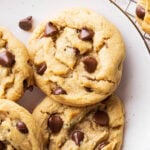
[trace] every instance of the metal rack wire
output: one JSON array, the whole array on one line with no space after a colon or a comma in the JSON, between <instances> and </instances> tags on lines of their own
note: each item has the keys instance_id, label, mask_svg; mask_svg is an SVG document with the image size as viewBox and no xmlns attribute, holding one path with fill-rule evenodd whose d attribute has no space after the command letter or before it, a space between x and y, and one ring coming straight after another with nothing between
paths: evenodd
<instances>
[{"instance_id":1,"label":"metal rack wire","mask_svg":"<svg viewBox=\"0 0 150 150\"><path fill-rule=\"evenodd\" d=\"M137 0L112 0L119 8L125 12L125 13L132 21L139 30L140 31L142 36L145 41L146 45L147 44L149 52L150 52L150 35L146 33L142 30L141 29L138 23L135 18L135 11L137 3Z\"/></svg>"}]
</instances>

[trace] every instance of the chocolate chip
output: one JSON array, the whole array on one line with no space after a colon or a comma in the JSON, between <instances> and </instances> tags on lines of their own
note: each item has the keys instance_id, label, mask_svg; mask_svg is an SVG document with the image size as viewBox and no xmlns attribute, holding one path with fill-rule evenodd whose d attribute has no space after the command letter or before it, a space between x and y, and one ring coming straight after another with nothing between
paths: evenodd
<instances>
[{"instance_id":1,"label":"chocolate chip","mask_svg":"<svg viewBox=\"0 0 150 150\"><path fill-rule=\"evenodd\" d=\"M67 94L67 93L64 89L60 87L56 87L56 88L52 90L52 94L57 95L63 94Z\"/></svg>"},{"instance_id":2,"label":"chocolate chip","mask_svg":"<svg viewBox=\"0 0 150 150\"><path fill-rule=\"evenodd\" d=\"M93 92L93 89L89 87L84 87L87 92Z\"/></svg>"},{"instance_id":3,"label":"chocolate chip","mask_svg":"<svg viewBox=\"0 0 150 150\"><path fill-rule=\"evenodd\" d=\"M84 67L87 72L92 73L96 70L97 64L97 60L94 58L89 56L84 58L83 59Z\"/></svg>"},{"instance_id":4,"label":"chocolate chip","mask_svg":"<svg viewBox=\"0 0 150 150\"><path fill-rule=\"evenodd\" d=\"M76 56L80 54L80 52L77 48L73 48L74 52Z\"/></svg>"},{"instance_id":5,"label":"chocolate chip","mask_svg":"<svg viewBox=\"0 0 150 150\"><path fill-rule=\"evenodd\" d=\"M65 51L69 51L74 52L74 53L76 56L80 54L80 51L76 48L71 47L67 46L65 50Z\"/></svg>"},{"instance_id":6,"label":"chocolate chip","mask_svg":"<svg viewBox=\"0 0 150 150\"><path fill-rule=\"evenodd\" d=\"M137 4L136 10L136 14L139 18L143 20L145 16L145 10L142 6L138 5Z\"/></svg>"},{"instance_id":7,"label":"chocolate chip","mask_svg":"<svg viewBox=\"0 0 150 150\"><path fill-rule=\"evenodd\" d=\"M76 131L73 131L71 135L71 139L75 142L75 144L79 146L81 141L83 141L84 137L84 133L78 130L74 130Z\"/></svg>"},{"instance_id":8,"label":"chocolate chip","mask_svg":"<svg viewBox=\"0 0 150 150\"><path fill-rule=\"evenodd\" d=\"M32 16L29 16L19 21L19 27L23 30L27 31L31 29L32 29L32 23L33 19L32 21Z\"/></svg>"},{"instance_id":9,"label":"chocolate chip","mask_svg":"<svg viewBox=\"0 0 150 150\"><path fill-rule=\"evenodd\" d=\"M1 52L0 55L0 65L4 66L5 67L12 67L14 65L15 61L15 56L10 52L6 50L6 51Z\"/></svg>"},{"instance_id":10,"label":"chocolate chip","mask_svg":"<svg viewBox=\"0 0 150 150\"><path fill-rule=\"evenodd\" d=\"M58 33L58 29L52 22L48 22L46 25L44 33L45 36L47 37L56 35Z\"/></svg>"},{"instance_id":11,"label":"chocolate chip","mask_svg":"<svg viewBox=\"0 0 150 150\"><path fill-rule=\"evenodd\" d=\"M48 120L48 126L52 132L53 133L58 133L61 129L63 125L63 121L60 116L56 115L51 115Z\"/></svg>"},{"instance_id":12,"label":"chocolate chip","mask_svg":"<svg viewBox=\"0 0 150 150\"><path fill-rule=\"evenodd\" d=\"M94 34L93 30L85 28L83 28L80 33L79 36L79 38L82 40L86 40L84 41L88 40L92 40L92 39L94 35Z\"/></svg>"},{"instance_id":13,"label":"chocolate chip","mask_svg":"<svg viewBox=\"0 0 150 150\"><path fill-rule=\"evenodd\" d=\"M94 120L96 124L103 126L108 126L109 124L109 117L107 113L103 111L99 111L98 109L97 113L96 111L93 117Z\"/></svg>"},{"instance_id":14,"label":"chocolate chip","mask_svg":"<svg viewBox=\"0 0 150 150\"><path fill-rule=\"evenodd\" d=\"M38 65L36 65L36 70L37 74L42 75L43 75L47 68L47 66L45 62L42 63Z\"/></svg>"},{"instance_id":15,"label":"chocolate chip","mask_svg":"<svg viewBox=\"0 0 150 150\"><path fill-rule=\"evenodd\" d=\"M105 146L109 144L109 142L108 141L104 141L100 143L95 149L96 150L102 150Z\"/></svg>"},{"instance_id":16,"label":"chocolate chip","mask_svg":"<svg viewBox=\"0 0 150 150\"><path fill-rule=\"evenodd\" d=\"M0 150L4 150L6 148L5 144L0 141Z\"/></svg>"},{"instance_id":17,"label":"chocolate chip","mask_svg":"<svg viewBox=\"0 0 150 150\"><path fill-rule=\"evenodd\" d=\"M16 124L17 129L22 133L26 134L27 132L28 134L28 129L25 123L21 121L18 121Z\"/></svg>"},{"instance_id":18,"label":"chocolate chip","mask_svg":"<svg viewBox=\"0 0 150 150\"><path fill-rule=\"evenodd\" d=\"M32 85L28 86L28 82L26 78L23 82L24 91L27 90L31 91L32 93L33 89L33 86Z\"/></svg>"}]
</instances>

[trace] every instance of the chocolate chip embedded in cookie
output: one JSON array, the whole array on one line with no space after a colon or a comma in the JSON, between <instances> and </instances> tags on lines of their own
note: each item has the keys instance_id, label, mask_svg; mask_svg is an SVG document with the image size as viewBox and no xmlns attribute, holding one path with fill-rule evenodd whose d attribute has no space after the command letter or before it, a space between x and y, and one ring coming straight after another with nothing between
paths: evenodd
<instances>
[{"instance_id":1,"label":"chocolate chip embedded in cookie","mask_svg":"<svg viewBox=\"0 0 150 150\"><path fill-rule=\"evenodd\" d=\"M0 98L4 98L9 99L16 101L23 95L24 91L31 88L33 84L33 72L31 66L28 64L29 58L27 51L27 50L23 44L19 41L6 29L2 27L0 27Z\"/></svg>"},{"instance_id":2,"label":"chocolate chip embedded in cookie","mask_svg":"<svg viewBox=\"0 0 150 150\"><path fill-rule=\"evenodd\" d=\"M78 130L76 130L71 133L71 138L75 143L75 144L80 146L80 143L83 141L84 137L84 133Z\"/></svg>"},{"instance_id":3,"label":"chocolate chip embedded in cookie","mask_svg":"<svg viewBox=\"0 0 150 150\"><path fill-rule=\"evenodd\" d=\"M4 66L5 67L12 67L14 65L15 61L15 57L12 53L7 50L0 52L0 65Z\"/></svg>"},{"instance_id":4,"label":"chocolate chip embedded in cookie","mask_svg":"<svg viewBox=\"0 0 150 150\"><path fill-rule=\"evenodd\" d=\"M48 150L54 149L61 150L74 150L78 149L83 150L100 150L104 149L108 150L121 150L122 141L124 124L124 115L122 103L118 97L114 95L112 95L105 101L93 106L80 108L63 105L54 101L53 101L52 97L47 97L37 106L33 112L33 116L36 120L41 128L42 133L44 137L45 148L48 148Z\"/></svg>"},{"instance_id":5,"label":"chocolate chip embedded in cookie","mask_svg":"<svg viewBox=\"0 0 150 150\"><path fill-rule=\"evenodd\" d=\"M107 113L103 111L98 111L100 110L96 111L94 115L93 116L95 123L101 126L108 126L109 124L109 117Z\"/></svg>"},{"instance_id":6,"label":"chocolate chip embedded in cookie","mask_svg":"<svg viewBox=\"0 0 150 150\"><path fill-rule=\"evenodd\" d=\"M40 131L40 129L32 116L29 112L22 107L15 103L11 101L4 99L0 99L0 143L0 150L10 149L13 150L44 150L43 145L43 140L42 135Z\"/></svg>"},{"instance_id":7,"label":"chocolate chip embedded in cookie","mask_svg":"<svg viewBox=\"0 0 150 150\"><path fill-rule=\"evenodd\" d=\"M29 53L35 67L34 73L36 85L42 89L47 96L52 96L54 100L59 102L63 104L74 106L87 106L99 102L103 100L114 91L117 87L121 78L122 72L122 68L125 55L124 43L120 34L118 30L108 21L105 18L94 12L86 9L72 9L62 12L61 14L42 24L37 27L33 33L29 41Z\"/></svg>"},{"instance_id":8,"label":"chocolate chip embedded in cookie","mask_svg":"<svg viewBox=\"0 0 150 150\"><path fill-rule=\"evenodd\" d=\"M136 13L136 18L138 22L143 30L144 31L148 33L149 35L150 33L150 11L149 13L150 7L150 1L148 0L138 0L138 2L136 8L135 15Z\"/></svg>"},{"instance_id":9,"label":"chocolate chip embedded in cookie","mask_svg":"<svg viewBox=\"0 0 150 150\"><path fill-rule=\"evenodd\" d=\"M63 120L61 119L62 118L57 115L51 115L48 120L48 126L50 129L52 133L58 133L61 129L63 125Z\"/></svg>"},{"instance_id":10,"label":"chocolate chip embedded in cookie","mask_svg":"<svg viewBox=\"0 0 150 150\"><path fill-rule=\"evenodd\" d=\"M28 133L28 129L25 123L21 121L17 121L16 126L18 130L22 133L27 134Z\"/></svg>"},{"instance_id":11,"label":"chocolate chip embedded in cookie","mask_svg":"<svg viewBox=\"0 0 150 150\"><path fill-rule=\"evenodd\" d=\"M57 28L52 22L48 22L45 28L44 35L47 37L56 35L58 33L58 29Z\"/></svg>"}]
</instances>

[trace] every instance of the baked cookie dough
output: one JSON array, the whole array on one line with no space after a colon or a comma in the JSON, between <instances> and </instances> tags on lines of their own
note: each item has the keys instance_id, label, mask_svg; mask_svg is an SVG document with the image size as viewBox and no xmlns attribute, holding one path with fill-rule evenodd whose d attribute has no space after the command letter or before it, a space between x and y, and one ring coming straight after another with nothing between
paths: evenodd
<instances>
[{"instance_id":1,"label":"baked cookie dough","mask_svg":"<svg viewBox=\"0 0 150 150\"><path fill-rule=\"evenodd\" d=\"M32 68L29 64L29 57L26 49L24 45L13 36L6 28L2 27L0 27L0 98L3 98L10 99L14 101L18 100L23 94L26 89L32 89L33 79L33 73Z\"/></svg>"},{"instance_id":2,"label":"baked cookie dough","mask_svg":"<svg viewBox=\"0 0 150 150\"><path fill-rule=\"evenodd\" d=\"M53 99L63 104L74 106L85 106L89 105L94 104L103 100L114 91L117 87L121 78L123 62L125 55L124 43L120 34L116 27L109 22L105 18L94 12L86 9L74 8L76 9L67 10L63 12L59 15L38 26L33 33L29 41L29 53L34 65L34 72L36 84L49 96L51 95Z\"/></svg>"},{"instance_id":3,"label":"baked cookie dough","mask_svg":"<svg viewBox=\"0 0 150 150\"><path fill-rule=\"evenodd\" d=\"M37 107L33 112L34 117L41 128L42 133L44 136L45 149L50 150L108 150L120 150L121 148L123 135L124 121L124 114L123 107L122 103L118 97L114 95L108 98L94 107L88 108L90 107L77 108L69 106L63 105L54 101L50 96L50 98L46 97Z\"/></svg>"},{"instance_id":4,"label":"baked cookie dough","mask_svg":"<svg viewBox=\"0 0 150 150\"><path fill-rule=\"evenodd\" d=\"M138 22L143 30L144 31L149 34L150 34L150 0L138 0L137 6L136 9L136 18Z\"/></svg>"},{"instance_id":5,"label":"baked cookie dough","mask_svg":"<svg viewBox=\"0 0 150 150\"><path fill-rule=\"evenodd\" d=\"M41 135L40 130L31 114L26 110L22 107L15 103L11 101L3 99L0 99L0 150L43 150L43 140Z\"/></svg>"}]
</instances>

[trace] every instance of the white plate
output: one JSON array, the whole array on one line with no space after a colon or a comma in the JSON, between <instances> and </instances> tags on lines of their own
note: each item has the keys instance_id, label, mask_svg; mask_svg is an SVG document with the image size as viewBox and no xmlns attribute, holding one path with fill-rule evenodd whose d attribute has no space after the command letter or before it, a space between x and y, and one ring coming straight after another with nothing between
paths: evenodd
<instances>
[{"instance_id":1,"label":"white plate","mask_svg":"<svg viewBox=\"0 0 150 150\"><path fill-rule=\"evenodd\" d=\"M107 0L93 0L95 1L87 0L46 0L42 1L38 0L12 0L14 1L6 0L0 0L0 25L3 25L9 28L14 34L17 37L25 43L26 43L30 33L25 32L20 30L18 26L18 21L26 16L31 15L34 17L35 25L40 22L44 20L48 17L63 9L73 7L77 7L81 6L90 8L97 11L105 16L117 26L121 32L125 41L127 54L125 62L123 76L120 87L117 92L119 96L123 99L125 105L126 119L126 124L124 142L123 150L150 150L150 115L150 56L144 42L134 26L124 14L120 12L120 10ZM34 102L41 100L44 95L38 90L35 88L33 93L27 92L21 101L26 100L27 104L23 104L30 109L34 107Z\"/></svg>"}]
</instances>

